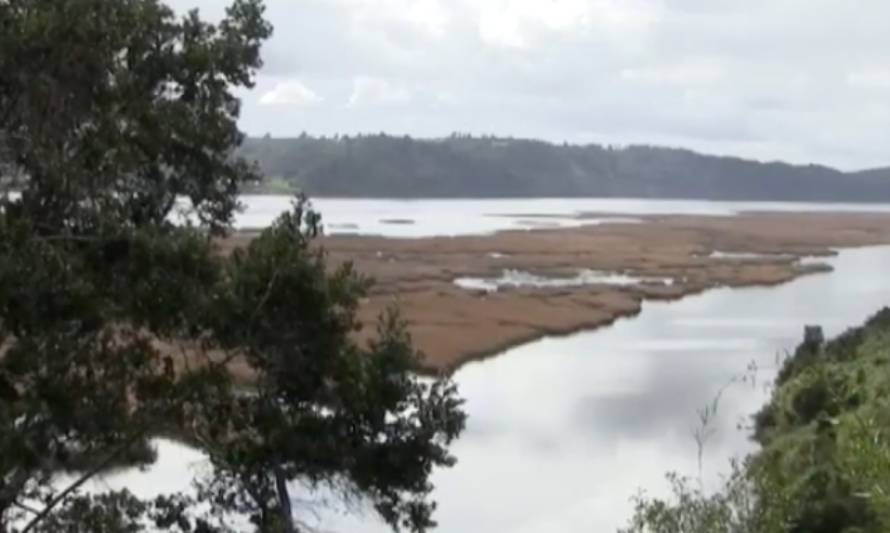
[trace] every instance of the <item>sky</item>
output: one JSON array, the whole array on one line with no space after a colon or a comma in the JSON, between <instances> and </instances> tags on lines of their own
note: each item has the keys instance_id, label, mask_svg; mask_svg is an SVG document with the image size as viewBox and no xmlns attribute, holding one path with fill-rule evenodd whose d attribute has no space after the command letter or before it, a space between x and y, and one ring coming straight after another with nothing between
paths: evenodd
<instances>
[{"instance_id":1,"label":"sky","mask_svg":"<svg viewBox=\"0 0 890 533\"><path fill-rule=\"evenodd\" d=\"M537 138L555 142L664 145L763 160L826 164L847 170L890 165L890 3L885 0L266 0L267 14L276 31L264 49L265 64L252 91L244 93L241 128L251 135L289 136L370 133L439 137L455 132ZM179 12L196 6L209 20L221 16L226 0L167 0Z\"/></svg>"}]
</instances>

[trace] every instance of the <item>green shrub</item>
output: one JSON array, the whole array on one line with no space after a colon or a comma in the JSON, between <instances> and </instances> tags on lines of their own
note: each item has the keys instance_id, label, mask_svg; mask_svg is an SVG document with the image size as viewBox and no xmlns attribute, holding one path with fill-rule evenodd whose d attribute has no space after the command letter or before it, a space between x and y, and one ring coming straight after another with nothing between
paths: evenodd
<instances>
[{"instance_id":1,"label":"green shrub","mask_svg":"<svg viewBox=\"0 0 890 533\"><path fill-rule=\"evenodd\" d=\"M740 463L735 461L725 484L714 495L701 492L695 482L672 475L672 496L664 499L637 497L635 511L625 533L890 533L890 373L881 370L890 352L890 309L884 309L871 318L864 327L852 329L825 344L803 343L784 363L769 401L754 417L754 438L763 447Z\"/></svg>"}]
</instances>

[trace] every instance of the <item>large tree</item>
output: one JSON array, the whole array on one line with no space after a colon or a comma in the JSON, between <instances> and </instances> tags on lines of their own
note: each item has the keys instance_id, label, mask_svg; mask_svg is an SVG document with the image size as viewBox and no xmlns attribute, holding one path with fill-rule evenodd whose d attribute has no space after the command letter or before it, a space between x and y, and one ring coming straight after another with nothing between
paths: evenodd
<instances>
[{"instance_id":1,"label":"large tree","mask_svg":"<svg viewBox=\"0 0 890 533\"><path fill-rule=\"evenodd\" d=\"M429 476L433 468L453 464L446 447L463 429L464 416L453 385L447 379L423 380L414 375L418 357L395 313L381 318L375 342L363 346L354 341L355 311L369 283L348 266L332 269L314 240L320 229L319 218L302 200L245 248L224 254L217 244L229 232L240 186L258 178L251 166L232 155L243 138L236 126L240 105L232 90L251 86L260 63L260 45L271 34L260 0L235 0L220 23L208 24L193 11L181 19L158 0L0 0L0 531L138 531L144 527L223 532L226 517L236 515L260 531L296 531L287 486L297 479L314 487L333 486L368 499L391 526L422 530L432 525ZM81 494L82 484L110 465L130 461L150 437L162 434L181 438L205 451L214 469L192 491L143 502L127 493ZM61 471L78 472L74 482L63 486L55 475ZM237 366L250 385L237 388L232 374Z\"/></svg>"}]
</instances>

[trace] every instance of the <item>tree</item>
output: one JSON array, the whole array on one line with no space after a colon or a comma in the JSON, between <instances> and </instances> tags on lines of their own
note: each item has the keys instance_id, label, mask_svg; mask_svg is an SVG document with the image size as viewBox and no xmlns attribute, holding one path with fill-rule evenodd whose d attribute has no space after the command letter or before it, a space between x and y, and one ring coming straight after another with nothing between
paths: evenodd
<instances>
[{"instance_id":1,"label":"tree","mask_svg":"<svg viewBox=\"0 0 890 533\"><path fill-rule=\"evenodd\" d=\"M240 106L232 88L253 86L261 44L271 34L260 0L235 0L219 24L204 23L194 10L181 19L158 0L0 0L0 247L0 531L141 531L145 526L186 531L226 531L222 517L235 513L249 520L258 531L295 531L287 484L298 479L316 486L333 485L370 499L387 522L421 531L432 525L428 477L433 468L454 463L446 448L463 428L464 417L453 385L446 379L422 380L415 375L417 356L395 312L381 319L377 340L365 346L354 341L356 308L369 283L347 265L332 271L315 241L321 221L302 200L244 249L225 254L219 245L230 230L240 185L258 180L256 170L233 154L243 138L237 127ZM87 496L78 490L90 477L114 464L128 464L144 452L147 437L170 434L204 449L215 468L194 493L167 495L145 503L126 492ZM80 472L76 482L61 488L52 478L60 470ZM234 367L246 368L247 391L235 387Z\"/></svg>"}]
</instances>

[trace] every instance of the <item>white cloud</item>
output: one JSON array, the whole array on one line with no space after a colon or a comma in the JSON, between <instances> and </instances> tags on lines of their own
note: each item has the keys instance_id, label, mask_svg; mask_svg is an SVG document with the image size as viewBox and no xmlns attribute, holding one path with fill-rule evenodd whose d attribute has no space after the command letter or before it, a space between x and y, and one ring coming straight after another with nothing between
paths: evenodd
<instances>
[{"instance_id":1,"label":"white cloud","mask_svg":"<svg viewBox=\"0 0 890 533\"><path fill-rule=\"evenodd\" d=\"M440 91L435 95L435 99L438 104L449 105L453 105L458 103L458 98L453 92L446 90Z\"/></svg>"},{"instance_id":2,"label":"white cloud","mask_svg":"<svg viewBox=\"0 0 890 533\"><path fill-rule=\"evenodd\" d=\"M660 9L657 3L634 0L474 0L472 4L478 12L478 29L481 40L490 45L512 48L526 48L544 42L555 34L563 36L573 34L580 35L595 32L601 37L621 37L627 40L638 38L638 32L645 29L652 23Z\"/></svg>"},{"instance_id":3,"label":"white cloud","mask_svg":"<svg viewBox=\"0 0 890 533\"><path fill-rule=\"evenodd\" d=\"M890 1L874 0L508 0L265 0L275 33L262 52L266 61L257 92L245 95L241 125L248 133L293 135L303 131L322 134L388 131L423 136L446 135L452 131L539 137L555 141L582 141L591 129L602 142L668 142L696 149L747 156L859 168L890 163L890 128L886 128L890 99L890 70L885 55L890 46ZM181 11L198 4L208 16L219 16L226 0L167 0ZM300 80L300 85L280 83L286 80ZM292 105L263 105L283 101Z\"/></svg>"},{"instance_id":4,"label":"white cloud","mask_svg":"<svg viewBox=\"0 0 890 533\"><path fill-rule=\"evenodd\" d=\"M419 28L423 31L435 37L441 37L445 35L449 17L446 10L438 0L417 0L409 4L408 8L400 11L403 15L405 20Z\"/></svg>"},{"instance_id":5,"label":"white cloud","mask_svg":"<svg viewBox=\"0 0 890 533\"><path fill-rule=\"evenodd\" d=\"M301 82L294 80L290 80L279 83L271 90L263 94L259 99L260 105L289 105L307 107L313 106L323 102L323 98L318 95L312 90Z\"/></svg>"},{"instance_id":6,"label":"white cloud","mask_svg":"<svg viewBox=\"0 0 890 533\"><path fill-rule=\"evenodd\" d=\"M495 6L491 6L482 10L479 16L479 33L482 41L491 45L518 48L527 47L527 42L522 29L522 21L516 13L505 12Z\"/></svg>"},{"instance_id":7,"label":"white cloud","mask_svg":"<svg viewBox=\"0 0 890 533\"><path fill-rule=\"evenodd\" d=\"M391 83L385 79L381 78L362 76L358 76L353 81L353 89L348 101L348 107L389 105L408 102L411 98L411 93L406 87Z\"/></svg>"},{"instance_id":8,"label":"white cloud","mask_svg":"<svg viewBox=\"0 0 890 533\"><path fill-rule=\"evenodd\" d=\"M478 11L478 29L482 41L491 45L518 48L528 47L532 38L541 30L558 31L573 31L584 27L590 22L590 4L582 0L493 0L477 1Z\"/></svg>"},{"instance_id":9,"label":"white cloud","mask_svg":"<svg viewBox=\"0 0 890 533\"><path fill-rule=\"evenodd\" d=\"M452 17L451 10L440 0L326 0L333 5L339 4L344 14L344 22L348 22L353 31L361 33L372 34L399 32L408 32L423 37L438 39L445 36Z\"/></svg>"},{"instance_id":10,"label":"white cloud","mask_svg":"<svg viewBox=\"0 0 890 533\"><path fill-rule=\"evenodd\" d=\"M659 85L668 85L693 86L712 85L725 79L726 73L721 65L710 62L700 62L675 65L635 68L628 68L621 70L620 76L623 80L636 83Z\"/></svg>"},{"instance_id":11,"label":"white cloud","mask_svg":"<svg viewBox=\"0 0 890 533\"><path fill-rule=\"evenodd\" d=\"M890 70L879 68L877 69L865 69L852 72L847 75L847 83L853 87L869 89L878 89L885 90L890 89Z\"/></svg>"}]
</instances>

